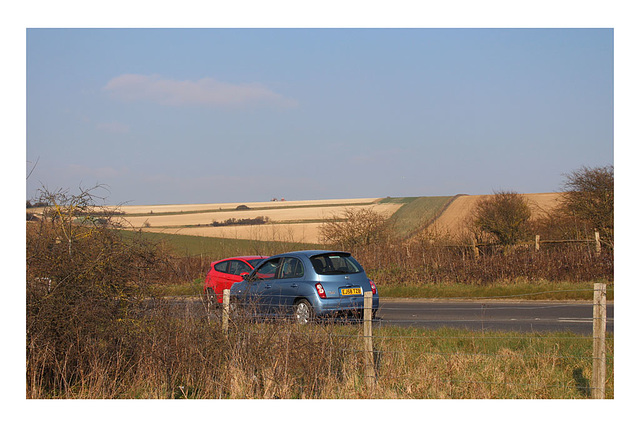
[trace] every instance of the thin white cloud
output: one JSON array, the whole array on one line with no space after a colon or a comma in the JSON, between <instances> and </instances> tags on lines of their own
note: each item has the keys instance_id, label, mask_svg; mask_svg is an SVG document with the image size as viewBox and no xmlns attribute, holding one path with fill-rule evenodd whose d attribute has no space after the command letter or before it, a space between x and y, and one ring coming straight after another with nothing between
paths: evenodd
<instances>
[{"instance_id":1,"label":"thin white cloud","mask_svg":"<svg viewBox=\"0 0 640 427\"><path fill-rule=\"evenodd\" d=\"M124 74L110 80L103 89L116 99L129 102L140 101L146 101L169 106L202 106L225 107L237 107L259 105L271 105L289 107L297 105L296 101L274 92L263 85L255 83L245 84L233 84L218 81L212 78L205 78L195 81L181 81L168 79L155 75Z\"/></svg>"}]
</instances>

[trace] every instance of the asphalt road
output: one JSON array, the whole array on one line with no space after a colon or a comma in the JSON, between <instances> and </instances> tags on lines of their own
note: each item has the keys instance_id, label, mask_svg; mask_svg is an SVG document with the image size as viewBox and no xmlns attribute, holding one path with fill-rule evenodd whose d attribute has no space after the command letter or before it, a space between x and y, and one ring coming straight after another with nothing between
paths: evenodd
<instances>
[{"instance_id":1,"label":"asphalt road","mask_svg":"<svg viewBox=\"0 0 640 427\"><path fill-rule=\"evenodd\" d=\"M581 302L553 302L545 301L539 302L458 300L429 300L391 299L381 298L375 325L393 325L411 327L438 328L442 327L461 328L472 330L514 331L523 332L567 331L583 335L591 335L593 331L593 307L591 303ZM196 315L205 315L204 306L199 298L177 298L171 303L187 316ZM607 303L607 332L614 332L613 303Z\"/></svg>"},{"instance_id":2,"label":"asphalt road","mask_svg":"<svg viewBox=\"0 0 640 427\"><path fill-rule=\"evenodd\" d=\"M563 302L476 301L448 300L442 301L420 300L381 299L378 316L381 325L392 325L434 328L444 327L463 328L474 330L496 330L525 332L566 331L584 335L591 335L593 331L593 306L589 303ZM607 305L607 332L613 332L613 302Z\"/></svg>"}]
</instances>

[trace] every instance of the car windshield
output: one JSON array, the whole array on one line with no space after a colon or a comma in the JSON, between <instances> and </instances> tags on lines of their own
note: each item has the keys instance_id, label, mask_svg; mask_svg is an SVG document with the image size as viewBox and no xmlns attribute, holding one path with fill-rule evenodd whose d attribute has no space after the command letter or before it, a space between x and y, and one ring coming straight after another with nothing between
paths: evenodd
<instances>
[{"instance_id":1,"label":"car windshield","mask_svg":"<svg viewBox=\"0 0 640 427\"><path fill-rule=\"evenodd\" d=\"M257 258L259 259L255 259L247 260L248 263L254 268L261 262L265 259L263 258Z\"/></svg>"},{"instance_id":2,"label":"car windshield","mask_svg":"<svg viewBox=\"0 0 640 427\"><path fill-rule=\"evenodd\" d=\"M317 274L329 275L348 274L352 274L359 273L363 271L360 265L356 262L354 258L347 254L324 254L311 257L312 264Z\"/></svg>"}]
</instances>

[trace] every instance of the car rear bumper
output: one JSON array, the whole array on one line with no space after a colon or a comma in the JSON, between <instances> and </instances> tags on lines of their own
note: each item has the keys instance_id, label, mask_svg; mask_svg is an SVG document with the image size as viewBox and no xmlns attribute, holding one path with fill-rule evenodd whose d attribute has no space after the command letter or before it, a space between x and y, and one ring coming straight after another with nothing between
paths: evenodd
<instances>
[{"instance_id":1,"label":"car rear bumper","mask_svg":"<svg viewBox=\"0 0 640 427\"><path fill-rule=\"evenodd\" d=\"M319 316L329 315L343 312L354 311L362 311L364 308L364 298L360 297L344 297L342 298L336 298L318 299L314 305L315 314ZM377 310L379 306L379 300L376 294L372 300L372 309Z\"/></svg>"}]
</instances>

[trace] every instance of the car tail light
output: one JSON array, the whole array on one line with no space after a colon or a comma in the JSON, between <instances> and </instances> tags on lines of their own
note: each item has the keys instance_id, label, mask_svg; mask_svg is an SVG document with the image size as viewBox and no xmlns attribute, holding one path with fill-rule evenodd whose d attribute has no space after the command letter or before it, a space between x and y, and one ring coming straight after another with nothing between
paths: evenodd
<instances>
[{"instance_id":1,"label":"car tail light","mask_svg":"<svg viewBox=\"0 0 640 427\"><path fill-rule=\"evenodd\" d=\"M369 280L373 296L374 295L377 293L377 288L374 282L371 279Z\"/></svg>"},{"instance_id":2,"label":"car tail light","mask_svg":"<svg viewBox=\"0 0 640 427\"><path fill-rule=\"evenodd\" d=\"M321 283L316 283L316 285L315 286L317 291L320 298L324 299L326 298L326 294L324 289Z\"/></svg>"}]
</instances>

